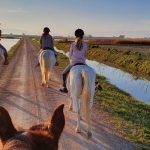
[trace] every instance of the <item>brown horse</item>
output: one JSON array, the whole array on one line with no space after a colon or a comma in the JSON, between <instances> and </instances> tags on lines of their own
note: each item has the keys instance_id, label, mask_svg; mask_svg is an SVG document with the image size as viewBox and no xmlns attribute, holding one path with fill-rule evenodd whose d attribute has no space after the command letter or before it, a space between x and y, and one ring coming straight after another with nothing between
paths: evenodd
<instances>
[{"instance_id":1,"label":"brown horse","mask_svg":"<svg viewBox=\"0 0 150 150\"><path fill-rule=\"evenodd\" d=\"M0 138L2 142L3 146L3 150L56 150L58 149L58 145L59 139L64 127L65 123L65 119L63 111L64 105L65 104L62 104L55 110L52 116L51 121L49 121L46 123L33 126L27 130L25 131L18 131L14 126L11 119L9 114L7 110L4 108L0 106Z\"/></svg>"}]
</instances>

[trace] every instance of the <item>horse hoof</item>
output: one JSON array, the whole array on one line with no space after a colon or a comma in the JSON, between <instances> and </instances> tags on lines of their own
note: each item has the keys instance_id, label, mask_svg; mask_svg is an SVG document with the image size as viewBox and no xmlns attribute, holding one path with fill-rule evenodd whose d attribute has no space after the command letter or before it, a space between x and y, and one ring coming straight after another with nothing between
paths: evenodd
<instances>
[{"instance_id":1,"label":"horse hoof","mask_svg":"<svg viewBox=\"0 0 150 150\"><path fill-rule=\"evenodd\" d=\"M41 83L41 86L44 86L44 83Z\"/></svg>"},{"instance_id":2,"label":"horse hoof","mask_svg":"<svg viewBox=\"0 0 150 150\"><path fill-rule=\"evenodd\" d=\"M49 84L48 86L47 84L47 88L50 88Z\"/></svg>"},{"instance_id":3,"label":"horse hoof","mask_svg":"<svg viewBox=\"0 0 150 150\"><path fill-rule=\"evenodd\" d=\"M88 139L92 138L92 133L88 131L87 133L87 137Z\"/></svg>"},{"instance_id":4,"label":"horse hoof","mask_svg":"<svg viewBox=\"0 0 150 150\"><path fill-rule=\"evenodd\" d=\"M76 133L81 133L81 130L78 128L75 129Z\"/></svg>"}]
</instances>

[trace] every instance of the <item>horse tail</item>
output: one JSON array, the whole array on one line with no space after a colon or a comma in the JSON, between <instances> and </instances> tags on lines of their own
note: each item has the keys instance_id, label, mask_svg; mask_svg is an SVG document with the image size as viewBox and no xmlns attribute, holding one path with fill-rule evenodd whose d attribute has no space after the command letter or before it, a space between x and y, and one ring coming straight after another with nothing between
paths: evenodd
<instances>
[{"instance_id":1,"label":"horse tail","mask_svg":"<svg viewBox=\"0 0 150 150\"><path fill-rule=\"evenodd\" d=\"M81 74L82 74L83 82L83 88L82 95L83 99L82 104L83 111L83 115L86 121L89 122L90 118L89 119L90 113L89 115L90 111L89 113L90 105L90 97L91 93L90 92L89 77L87 71L83 70Z\"/></svg>"},{"instance_id":2,"label":"horse tail","mask_svg":"<svg viewBox=\"0 0 150 150\"><path fill-rule=\"evenodd\" d=\"M43 75L46 83L48 80L48 76L50 65L49 56L45 53L43 53L41 57L41 58L40 62L42 75Z\"/></svg>"}]
</instances>

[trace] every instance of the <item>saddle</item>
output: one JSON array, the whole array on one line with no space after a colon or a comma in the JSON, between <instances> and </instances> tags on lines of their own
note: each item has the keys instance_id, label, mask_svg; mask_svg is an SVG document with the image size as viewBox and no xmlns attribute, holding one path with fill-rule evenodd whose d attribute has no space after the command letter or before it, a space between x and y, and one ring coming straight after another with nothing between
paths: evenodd
<instances>
[{"instance_id":1,"label":"saddle","mask_svg":"<svg viewBox=\"0 0 150 150\"><path fill-rule=\"evenodd\" d=\"M52 50L53 52L53 48L49 47L44 47L43 50Z\"/></svg>"}]
</instances>

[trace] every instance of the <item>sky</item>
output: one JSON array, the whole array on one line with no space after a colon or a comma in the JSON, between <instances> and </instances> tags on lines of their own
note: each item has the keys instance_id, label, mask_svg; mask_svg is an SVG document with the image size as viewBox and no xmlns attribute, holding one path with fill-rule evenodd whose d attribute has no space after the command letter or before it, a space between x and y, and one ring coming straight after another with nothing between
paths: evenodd
<instances>
[{"instance_id":1,"label":"sky","mask_svg":"<svg viewBox=\"0 0 150 150\"><path fill-rule=\"evenodd\" d=\"M29 34L36 34L41 35L44 27L48 26L51 30L51 35L72 36L77 28L81 28L85 31L86 35L89 35L102 37L113 36L126 35L126 37L150 37L150 0L0 0L0 27L3 33L7 33L22 34L22 33Z\"/></svg>"}]
</instances>

